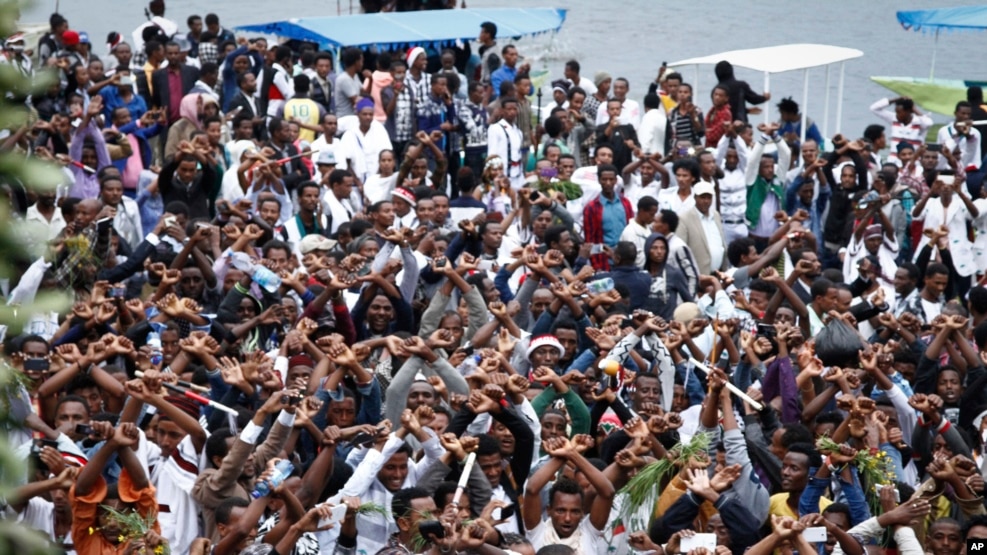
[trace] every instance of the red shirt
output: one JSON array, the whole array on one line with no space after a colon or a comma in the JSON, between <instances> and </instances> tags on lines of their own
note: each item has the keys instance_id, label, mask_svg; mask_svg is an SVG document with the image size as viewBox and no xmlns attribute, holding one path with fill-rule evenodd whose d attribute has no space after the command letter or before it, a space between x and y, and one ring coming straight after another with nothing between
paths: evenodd
<instances>
[{"instance_id":1,"label":"red shirt","mask_svg":"<svg viewBox=\"0 0 987 555\"><path fill-rule=\"evenodd\" d=\"M183 95L182 75L179 67L178 71L172 71L170 68L167 72L169 93L169 104L167 108L168 112L168 122L171 123L178 121L181 117L180 112L180 106Z\"/></svg>"}]
</instances>

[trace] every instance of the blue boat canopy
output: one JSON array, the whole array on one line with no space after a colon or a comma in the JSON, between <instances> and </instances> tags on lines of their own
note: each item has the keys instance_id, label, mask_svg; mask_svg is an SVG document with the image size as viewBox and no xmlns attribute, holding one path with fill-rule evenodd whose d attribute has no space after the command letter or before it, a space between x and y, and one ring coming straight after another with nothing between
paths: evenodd
<instances>
[{"instance_id":1,"label":"blue boat canopy","mask_svg":"<svg viewBox=\"0 0 987 555\"><path fill-rule=\"evenodd\" d=\"M394 49L416 46L439 48L452 45L457 41L473 40L478 36L480 24L489 20L497 25L499 36L518 37L558 31L565 21L567 10L554 8L496 8L492 9L461 9L391 13L382 13L329 17L294 18L275 22L238 26L239 30L262 33L319 44L323 48L337 49L345 46L376 47Z\"/></svg>"},{"instance_id":2,"label":"blue boat canopy","mask_svg":"<svg viewBox=\"0 0 987 555\"><path fill-rule=\"evenodd\" d=\"M937 32L941 30L964 31L987 30L987 6L964 6L958 7L908 11L900 11L896 13L898 21L907 30L912 30L925 33Z\"/></svg>"}]
</instances>

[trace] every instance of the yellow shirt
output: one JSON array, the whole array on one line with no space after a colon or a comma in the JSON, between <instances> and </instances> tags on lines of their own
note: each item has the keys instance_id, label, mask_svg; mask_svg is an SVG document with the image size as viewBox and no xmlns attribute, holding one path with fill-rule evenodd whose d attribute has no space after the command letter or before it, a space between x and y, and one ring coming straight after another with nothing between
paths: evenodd
<instances>
[{"instance_id":1,"label":"yellow shirt","mask_svg":"<svg viewBox=\"0 0 987 555\"><path fill-rule=\"evenodd\" d=\"M799 515L792 511L788 505L789 493L779 493L770 497L769 514L771 515L786 516L798 519ZM821 496L819 500L819 513L821 514L827 507L833 503L831 500Z\"/></svg>"},{"instance_id":2,"label":"yellow shirt","mask_svg":"<svg viewBox=\"0 0 987 555\"><path fill-rule=\"evenodd\" d=\"M320 113L318 104L314 101L308 98L294 98L285 102L284 109L284 119L288 121L296 119L307 125L318 126L320 123ZM315 132L309 129L301 128L299 132L299 140L311 143L315 140Z\"/></svg>"}]
</instances>

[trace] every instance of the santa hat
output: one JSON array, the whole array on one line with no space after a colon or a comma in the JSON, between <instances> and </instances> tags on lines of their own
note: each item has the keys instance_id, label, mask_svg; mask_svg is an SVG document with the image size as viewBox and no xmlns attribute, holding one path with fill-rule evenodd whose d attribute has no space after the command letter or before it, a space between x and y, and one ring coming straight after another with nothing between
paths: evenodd
<instances>
[{"instance_id":1,"label":"santa hat","mask_svg":"<svg viewBox=\"0 0 987 555\"><path fill-rule=\"evenodd\" d=\"M416 207L416 199L414 193L410 190L404 187L398 187L393 190L391 195L392 199L399 198L409 203L412 207Z\"/></svg>"},{"instance_id":2,"label":"santa hat","mask_svg":"<svg viewBox=\"0 0 987 555\"><path fill-rule=\"evenodd\" d=\"M563 356L565 352L563 347L558 339L553 335L546 334L538 336L532 339L525 354L526 358L530 358L533 352L537 349L543 346L554 346L558 351L560 356Z\"/></svg>"},{"instance_id":3,"label":"santa hat","mask_svg":"<svg viewBox=\"0 0 987 555\"><path fill-rule=\"evenodd\" d=\"M408 50L406 61L409 66L413 65L418 56L426 54L425 50L421 46L417 46Z\"/></svg>"}]
</instances>

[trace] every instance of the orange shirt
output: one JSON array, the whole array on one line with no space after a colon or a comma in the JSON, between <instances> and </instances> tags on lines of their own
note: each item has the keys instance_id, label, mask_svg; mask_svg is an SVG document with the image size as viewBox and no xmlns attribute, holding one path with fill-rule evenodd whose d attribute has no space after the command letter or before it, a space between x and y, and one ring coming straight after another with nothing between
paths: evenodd
<instances>
[{"instance_id":1,"label":"orange shirt","mask_svg":"<svg viewBox=\"0 0 987 555\"><path fill-rule=\"evenodd\" d=\"M104 501L107 491L107 484L101 475L97 480L92 492L82 497L76 496L75 485L70 489L69 498L73 515L71 534L77 555L121 555L126 548L127 542L116 545L109 543L100 532L95 530L98 525L97 516L100 504ZM150 485L143 489L135 489L128 472L125 468L121 473L118 485L119 494L122 501L135 504L139 514L146 516L157 512L157 504L154 487ZM156 532L160 533L159 523L155 522L153 527ZM90 534L90 528L95 529Z\"/></svg>"}]
</instances>

